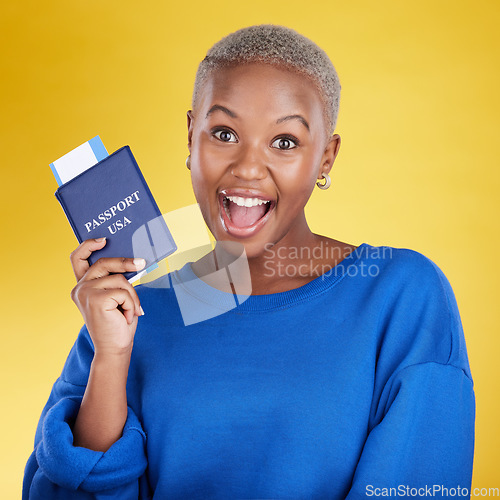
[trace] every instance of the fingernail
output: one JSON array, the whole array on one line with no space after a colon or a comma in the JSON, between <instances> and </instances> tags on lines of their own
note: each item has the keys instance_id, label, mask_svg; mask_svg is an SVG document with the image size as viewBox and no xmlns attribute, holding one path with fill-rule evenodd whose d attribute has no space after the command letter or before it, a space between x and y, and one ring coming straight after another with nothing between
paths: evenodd
<instances>
[{"instance_id":1,"label":"fingernail","mask_svg":"<svg viewBox=\"0 0 500 500\"><path fill-rule=\"evenodd\" d=\"M101 238L96 238L95 241L97 242L101 242L107 239L105 238L107 237L99 237Z\"/></svg>"},{"instance_id":2,"label":"fingernail","mask_svg":"<svg viewBox=\"0 0 500 500\"><path fill-rule=\"evenodd\" d=\"M146 263L145 259L141 258L134 258L133 260L133 264L139 269L143 268L144 267Z\"/></svg>"},{"instance_id":3,"label":"fingernail","mask_svg":"<svg viewBox=\"0 0 500 500\"><path fill-rule=\"evenodd\" d=\"M142 308L142 306L140 306L141 315L144 315L145 314Z\"/></svg>"}]
</instances>

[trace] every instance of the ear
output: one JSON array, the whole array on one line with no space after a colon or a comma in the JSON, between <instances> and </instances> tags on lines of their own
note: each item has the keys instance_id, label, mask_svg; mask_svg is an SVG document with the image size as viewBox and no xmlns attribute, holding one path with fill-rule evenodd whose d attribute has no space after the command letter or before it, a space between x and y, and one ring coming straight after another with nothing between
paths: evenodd
<instances>
[{"instance_id":1,"label":"ear","mask_svg":"<svg viewBox=\"0 0 500 500\"><path fill-rule=\"evenodd\" d=\"M318 179L321 179L323 173L328 174L330 171L337 156L340 147L341 139L338 134L333 134L329 139L324 151L321 162L321 166L318 175Z\"/></svg>"},{"instance_id":2,"label":"ear","mask_svg":"<svg viewBox=\"0 0 500 500\"><path fill-rule=\"evenodd\" d=\"M193 116L192 110L188 110L187 113L187 117L188 137L188 148L191 153L192 134L193 132L194 117Z\"/></svg>"}]
</instances>

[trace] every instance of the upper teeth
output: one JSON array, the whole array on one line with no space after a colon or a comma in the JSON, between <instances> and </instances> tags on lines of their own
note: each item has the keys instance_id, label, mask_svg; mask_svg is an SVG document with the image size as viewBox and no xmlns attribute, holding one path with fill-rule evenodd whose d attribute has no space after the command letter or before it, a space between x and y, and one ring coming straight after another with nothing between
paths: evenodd
<instances>
[{"instance_id":1,"label":"upper teeth","mask_svg":"<svg viewBox=\"0 0 500 500\"><path fill-rule=\"evenodd\" d=\"M239 206L251 207L264 204L270 202L268 201L256 198L246 198L235 196L227 196L228 199Z\"/></svg>"}]
</instances>

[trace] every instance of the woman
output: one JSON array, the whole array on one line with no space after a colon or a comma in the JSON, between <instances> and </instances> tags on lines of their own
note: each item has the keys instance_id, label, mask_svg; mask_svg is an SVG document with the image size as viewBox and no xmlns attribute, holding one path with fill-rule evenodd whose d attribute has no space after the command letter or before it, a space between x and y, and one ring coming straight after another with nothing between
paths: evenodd
<instances>
[{"instance_id":1,"label":"woman","mask_svg":"<svg viewBox=\"0 0 500 500\"><path fill-rule=\"evenodd\" d=\"M241 29L218 42L199 65L188 122L188 161L195 194L207 225L217 241L215 250L202 259L148 285L131 286L120 273L137 269L132 259L101 259L90 267L86 259L106 241L86 240L70 255L77 282L71 296L84 317L84 324L40 419L34 451L26 467L23 498L353 498L394 494L445 496L453 487L459 496L469 496L474 442L474 394L459 314L452 290L441 270L422 254L411 250L362 244L357 247L310 232L303 210L315 185L326 189L330 183L328 174L339 151L340 137L334 133L340 90L337 74L326 54L312 42L287 27L263 25Z\"/></svg>"}]
</instances>

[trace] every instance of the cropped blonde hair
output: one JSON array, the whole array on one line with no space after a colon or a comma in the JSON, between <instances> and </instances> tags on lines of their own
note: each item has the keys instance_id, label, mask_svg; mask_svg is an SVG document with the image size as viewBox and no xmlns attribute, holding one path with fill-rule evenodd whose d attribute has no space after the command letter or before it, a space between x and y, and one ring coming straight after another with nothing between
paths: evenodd
<instances>
[{"instance_id":1,"label":"cropped blonde hair","mask_svg":"<svg viewBox=\"0 0 500 500\"><path fill-rule=\"evenodd\" d=\"M200 90L212 72L223 67L257 62L279 66L306 75L316 85L323 103L328 131L331 135L335 128L337 120L341 87L337 73L329 57L322 49L309 39L290 28L278 25L262 24L243 28L226 36L212 46L198 67L196 75L191 105L195 109Z\"/></svg>"}]
</instances>

